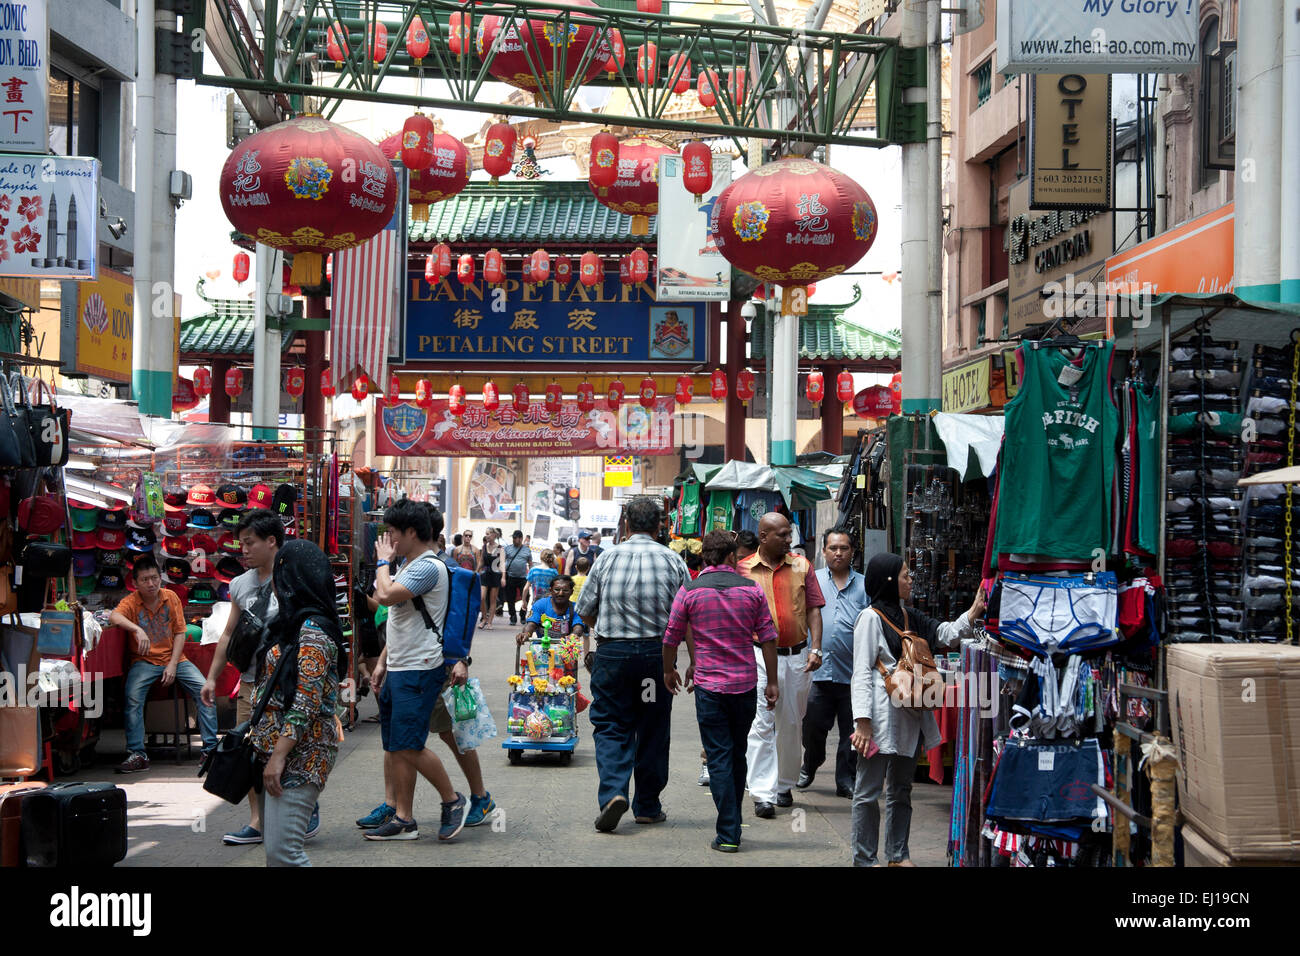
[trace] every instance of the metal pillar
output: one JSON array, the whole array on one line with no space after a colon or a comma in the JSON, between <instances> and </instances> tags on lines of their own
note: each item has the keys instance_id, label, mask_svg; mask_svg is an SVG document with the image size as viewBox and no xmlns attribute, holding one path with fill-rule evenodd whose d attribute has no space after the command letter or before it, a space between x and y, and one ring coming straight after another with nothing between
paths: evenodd
<instances>
[{"instance_id":1,"label":"metal pillar","mask_svg":"<svg viewBox=\"0 0 1300 956\"><path fill-rule=\"evenodd\" d=\"M725 460L746 461L746 429L747 409L737 396L735 385L738 373L746 367L746 323L741 311L746 300L733 300L729 303L726 321L727 339L727 358L724 371L730 384L724 404L725 441L724 452Z\"/></svg>"},{"instance_id":2,"label":"metal pillar","mask_svg":"<svg viewBox=\"0 0 1300 956\"><path fill-rule=\"evenodd\" d=\"M771 465L794 465L796 454L798 355L798 317L787 311L789 296L782 294L785 290L779 288L777 306L773 318L773 346L769 356L771 372Z\"/></svg>"},{"instance_id":3,"label":"metal pillar","mask_svg":"<svg viewBox=\"0 0 1300 956\"><path fill-rule=\"evenodd\" d=\"M256 284L253 347L254 351L252 423L254 440L274 440L278 435L278 421L280 390L281 333L277 321L268 322L268 296L273 291L278 294L282 284L279 256L271 247L258 243L255 249Z\"/></svg>"},{"instance_id":4,"label":"metal pillar","mask_svg":"<svg viewBox=\"0 0 1300 956\"><path fill-rule=\"evenodd\" d=\"M1277 302L1280 298L1279 246L1282 186L1282 83L1283 3L1246 3L1240 5L1238 17L1238 108L1234 197L1236 217L1234 258L1235 292L1242 298L1262 302ZM1287 175L1294 179L1294 169Z\"/></svg>"},{"instance_id":5,"label":"metal pillar","mask_svg":"<svg viewBox=\"0 0 1300 956\"><path fill-rule=\"evenodd\" d=\"M323 430L329 425L326 415L326 401L320 390L322 374L326 367L325 331L307 331L305 335L306 357L305 373L306 387L303 398L303 406L306 446L308 457L324 454L325 446ZM311 319L328 319L325 295L309 295L305 299L304 317Z\"/></svg>"}]
</instances>

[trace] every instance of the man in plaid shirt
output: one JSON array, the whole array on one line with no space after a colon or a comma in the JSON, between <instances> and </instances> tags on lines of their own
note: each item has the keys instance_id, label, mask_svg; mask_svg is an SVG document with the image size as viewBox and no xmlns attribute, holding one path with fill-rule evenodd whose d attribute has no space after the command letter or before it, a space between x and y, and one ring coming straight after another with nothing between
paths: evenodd
<instances>
[{"instance_id":1,"label":"man in plaid shirt","mask_svg":"<svg viewBox=\"0 0 1300 956\"><path fill-rule=\"evenodd\" d=\"M747 738L756 713L757 666L752 647L756 640L762 650L767 678L764 694L767 710L773 710L778 699L776 633L762 587L736 572L736 540L732 533L715 529L704 536L702 552L706 566L695 581L689 582L680 590L674 602L663 644L664 682L673 693L678 693L677 647L690 631L693 641L691 665L687 673L687 690L693 679L696 696L696 714L707 757L711 792L719 813L712 848L724 852L738 852L741 833L741 811L747 779Z\"/></svg>"},{"instance_id":2,"label":"man in plaid shirt","mask_svg":"<svg viewBox=\"0 0 1300 956\"><path fill-rule=\"evenodd\" d=\"M595 561L575 609L597 640L597 652L587 657L593 700L590 713L599 779L597 830L611 833L628 807L629 781L635 773L636 789L633 807L636 823L649 824L665 821L659 797L668 780L671 696L664 684L661 645L675 595L690 578L683 560L655 539L663 519L660 504L651 498L636 498L625 509L630 537L613 549L604 551Z\"/></svg>"}]
</instances>

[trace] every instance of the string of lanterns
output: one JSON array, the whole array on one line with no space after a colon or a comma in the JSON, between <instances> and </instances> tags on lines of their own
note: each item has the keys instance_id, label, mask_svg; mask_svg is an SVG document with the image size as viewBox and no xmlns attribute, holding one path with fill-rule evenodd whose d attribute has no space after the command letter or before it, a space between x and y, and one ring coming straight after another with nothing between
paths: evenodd
<instances>
[{"instance_id":1,"label":"string of lanterns","mask_svg":"<svg viewBox=\"0 0 1300 956\"><path fill-rule=\"evenodd\" d=\"M603 282L605 274L604 260L594 250L583 253L576 262L568 255L553 256L542 247L520 259L519 274L525 282L536 284L552 281L565 286L575 278L584 286L591 287ZM494 247L483 254L481 272L473 254L467 252L455 257L447 244L439 242L424 259L424 277L429 286L436 286L451 274L454 259L456 279L464 284L473 284L479 277L492 286L505 281L508 273L503 254ZM639 247L632 252L618 258L620 281L627 286L647 282L655 270L655 261L644 248Z\"/></svg>"}]
</instances>

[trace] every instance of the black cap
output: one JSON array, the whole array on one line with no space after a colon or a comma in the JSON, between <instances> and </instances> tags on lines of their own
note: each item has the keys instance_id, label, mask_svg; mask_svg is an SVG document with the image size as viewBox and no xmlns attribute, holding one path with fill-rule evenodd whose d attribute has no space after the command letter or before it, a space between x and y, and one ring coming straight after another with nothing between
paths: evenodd
<instances>
[{"instance_id":1,"label":"black cap","mask_svg":"<svg viewBox=\"0 0 1300 956\"><path fill-rule=\"evenodd\" d=\"M244 573L245 569L239 560L232 556L225 556L217 563L214 575L217 581L227 583Z\"/></svg>"},{"instance_id":2,"label":"black cap","mask_svg":"<svg viewBox=\"0 0 1300 956\"><path fill-rule=\"evenodd\" d=\"M297 491L293 485L284 482L276 488L272 500L272 511L277 514L283 516L287 514L292 514L294 505L298 497Z\"/></svg>"},{"instance_id":3,"label":"black cap","mask_svg":"<svg viewBox=\"0 0 1300 956\"><path fill-rule=\"evenodd\" d=\"M98 589L103 590L119 590L124 586L124 582L122 574L120 570L105 570L100 573L98 580Z\"/></svg>"},{"instance_id":4,"label":"black cap","mask_svg":"<svg viewBox=\"0 0 1300 956\"><path fill-rule=\"evenodd\" d=\"M178 583L182 583L190 577L191 569L189 562L185 559L181 558L168 558L163 565L163 569L168 579L173 582Z\"/></svg>"},{"instance_id":5,"label":"black cap","mask_svg":"<svg viewBox=\"0 0 1300 956\"><path fill-rule=\"evenodd\" d=\"M125 509L113 510L104 509L100 511L99 522L99 527L116 530L125 528L127 523L127 513Z\"/></svg>"},{"instance_id":6,"label":"black cap","mask_svg":"<svg viewBox=\"0 0 1300 956\"><path fill-rule=\"evenodd\" d=\"M223 484L216 490L216 503L227 508L242 509L247 502L247 492L232 484Z\"/></svg>"},{"instance_id":7,"label":"black cap","mask_svg":"<svg viewBox=\"0 0 1300 956\"><path fill-rule=\"evenodd\" d=\"M127 530L126 545L127 549L138 552L150 552L155 548L156 540L152 527L140 529L132 528Z\"/></svg>"},{"instance_id":8,"label":"black cap","mask_svg":"<svg viewBox=\"0 0 1300 956\"><path fill-rule=\"evenodd\" d=\"M238 525L242 517L242 512L234 508L222 508L217 517L219 524L227 529L233 531Z\"/></svg>"}]
</instances>

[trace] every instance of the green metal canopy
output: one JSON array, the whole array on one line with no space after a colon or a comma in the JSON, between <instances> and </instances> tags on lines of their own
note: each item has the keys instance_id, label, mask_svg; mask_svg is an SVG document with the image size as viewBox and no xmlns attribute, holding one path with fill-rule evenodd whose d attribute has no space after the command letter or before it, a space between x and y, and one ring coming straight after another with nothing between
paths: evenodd
<instances>
[{"instance_id":1,"label":"green metal canopy","mask_svg":"<svg viewBox=\"0 0 1300 956\"><path fill-rule=\"evenodd\" d=\"M866 328L842 315L860 300L861 289L854 285L855 297L851 302L834 305L809 303L809 315L799 318L799 360L806 361L896 361L901 357L901 332L881 332ZM754 359L765 359L767 355L767 330L768 316L762 310L754 320L751 333L751 352Z\"/></svg>"},{"instance_id":2,"label":"green metal canopy","mask_svg":"<svg viewBox=\"0 0 1300 956\"><path fill-rule=\"evenodd\" d=\"M196 289L199 297L209 305L209 311L205 314L181 321L180 350L182 363L197 358L252 358L255 316L253 302L248 299L228 299L212 297L204 293L205 279L199 278ZM288 353L293 345L295 336L290 330L284 329L281 341L282 353ZM295 314L301 313L301 302L295 301Z\"/></svg>"}]
</instances>

